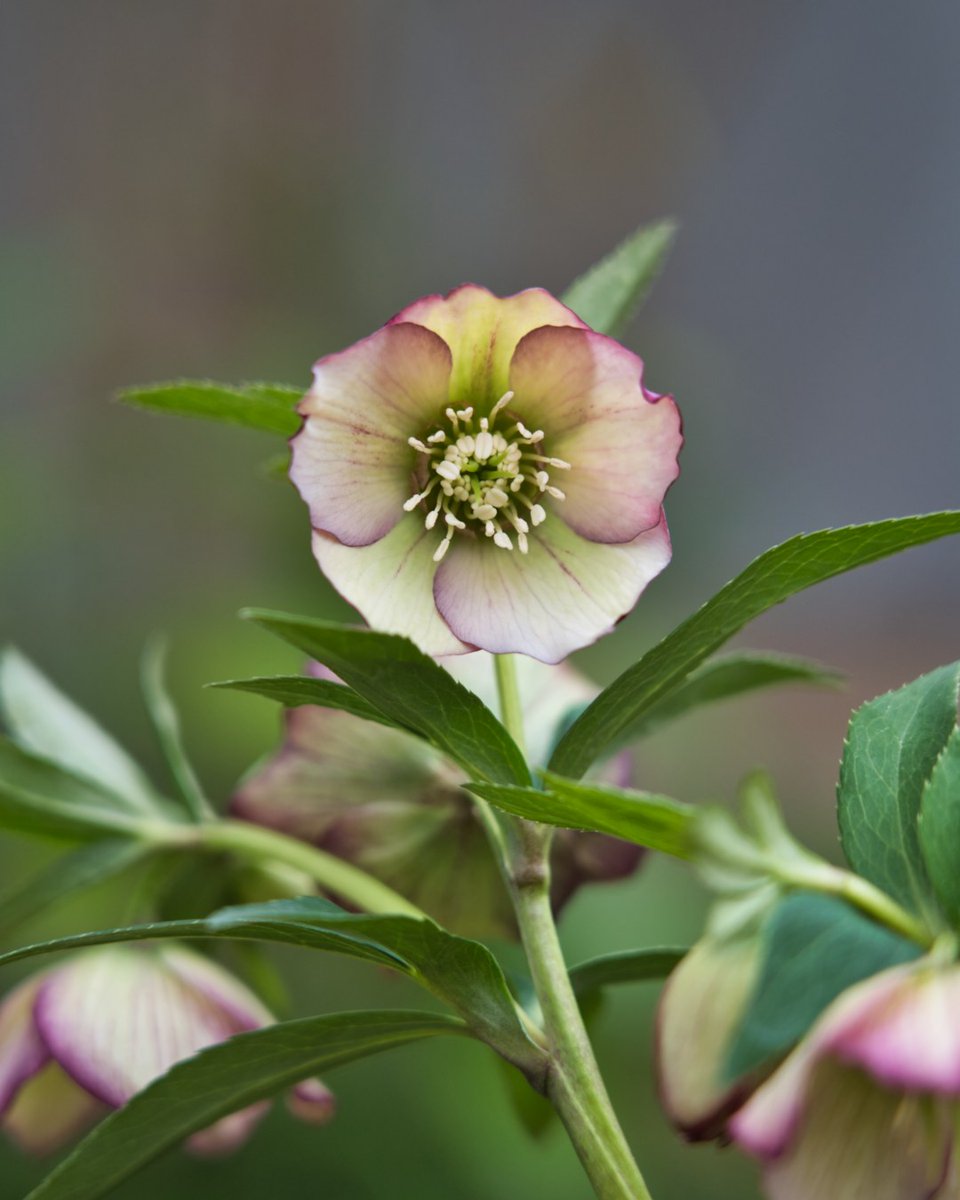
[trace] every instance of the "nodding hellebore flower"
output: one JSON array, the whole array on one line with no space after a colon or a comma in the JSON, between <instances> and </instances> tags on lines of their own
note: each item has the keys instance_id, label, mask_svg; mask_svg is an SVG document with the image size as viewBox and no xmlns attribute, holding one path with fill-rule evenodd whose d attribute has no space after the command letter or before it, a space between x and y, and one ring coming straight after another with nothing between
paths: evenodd
<instances>
[{"instance_id":1,"label":"nodding hellebore flower","mask_svg":"<svg viewBox=\"0 0 960 1200\"><path fill-rule=\"evenodd\" d=\"M243 984L213 962L171 943L160 948L113 946L87 950L17 986L0 1005L0 1126L25 1150L38 1154L53 1152L111 1108L118 1108L179 1061L229 1037L274 1023L271 1014ZM270 1105L259 1103L225 1117L189 1139L187 1145L197 1153L225 1153L241 1145ZM291 1091L287 1104L296 1115L319 1125L330 1119L335 1108L332 1094L317 1080L306 1080Z\"/></svg>"},{"instance_id":2,"label":"nodding hellebore flower","mask_svg":"<svg viewBox=\"0 0 960 1200\"><path fill-rule=\"evenodd\" d=\"M845 991L825 1010L812 1030L729 1123L728 1132L741 1147L765 1163L764 1185L771 1200L807 1200L811 1197L835 1197L842 1200L956 1200L960 1187L954 1155L960 1112L960 967L925 962L889 969Z\"/></svg>"},{"instance_id":3,"label":"nodding hellebore flower","mask_svg":"<svg viewBox=\"0 0 960 1200\"><path fill-rule=\"evenodd\" d=\"M395 889L449 928L467 936L516 936L514 913L470 796L460 786L467 778L457 765L414 735L372 723L346 712L304 705L286 712L286 739L279 752L243 780L231 805L234 815L297 836L358 865ZM551 667L527 658L517 660L519 689L526 717L526 739L531 763L546 763L559 724L572 707L588 702L598 690L568 665ZM558 910L583 882L621 878L633 872L642 853L638 847L603 835L557 829L552 845L551 871L554 908ZM493 660L485 653L444 659L443 666L490 705L496 705ZM622 784L630 761L619 755L608 768ZM314 664L313 673L326 678L334 677Z\"/></svg>"},{"instance_id":4,"label":"nodding hellebore flower","mask_svg":"<svg viewBox=\"0 0 960 1200\"><path fill-rule=\"evenodd\" d=\"M682 441L679 414L672 399L644 389L642 360L610 338L595 332L544 289L533 288L503 299L471 284L414 302L367 339L317 362L312 387L299 406L304 425L292 441L291 477L310 509L314 554L323 572L374 628L407 635L429 654L450 655L475 649L523 653L553 664L602 635L632 608L643 589L667 564L672 553L661 501L678 473L677 457Z\"/></svg>"}]
</instances>

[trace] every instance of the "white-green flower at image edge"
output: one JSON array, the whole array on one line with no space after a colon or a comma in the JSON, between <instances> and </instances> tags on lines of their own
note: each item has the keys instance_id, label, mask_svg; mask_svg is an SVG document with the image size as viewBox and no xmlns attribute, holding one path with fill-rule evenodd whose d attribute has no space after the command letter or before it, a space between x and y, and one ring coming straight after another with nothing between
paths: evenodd
<instances>
[{"instance_id":1,"label":"white-green flower at image edge","mask_svg":"<svg viewBox=\"0 0 960 1200\"><path fill-rule=\"evenodd\" d=\"M158 948L104 947L78 953L61 965L31 977L14 989L0 1006L0 1126L25 1149L39 1155L57 1150L111 1108L118 1108L178 1062L232 1036L274 1023L272 1015L240 981L206 958L173 944ZM245 1141L270 1104L261 1102L226 1117L190 1138L187 1145L198 1154L225 1154ZM307 1080L291 1091L287 1103L296 1116L316 1124L326 1123L334 1114L334 1097L319 1080Z\"/></svg>"},{"instance_id":2,"label":"white-green flower at image edge","mask_svg":"<svg viewBox=\"0 0 960 1200\"><path fill-rule=\"evenodd\" d=\"M671 548L661 502L678 472L677 457L682 441L680 416L672 399L644 389L642 360L612 339L593 331L549 293L536 287L502 299L469 283L444 296L428 296L407 307L377 333L315 364L313 386L300 404L303 426L293 439L291 477L310 509L314 552L322 571L375 629L407 635L429 654L450 655L478 648L497 653L519 652L554 664L609 631L670 560Z\"/></svg>"},{"instance_id":3,"label":"white-green flower at image edge","mask_svg":"<svg viewBox=\"0 0 960 1200\"><path fill-rule=\"evenodd\" d=\"M847 990L826 1010L809 1034L730 1122L727 1130L737 1144L765 1163L764 1185L771 1200L805 1200L819 1196L850 1200L950 1200L960 1194L954 1147L960 1115L960 968L924 961L887 970Z\"/></svg>"},{"instance_id":4,"label":"white-green flower at image edge","mask_svg":"<svg viewBox=\"0 0 960 1200\"><path fill-rule=\"evenodd\" d=\"M234 816L296 836L357 865L390 886L452 931L470 937L517 936L516 918L496 860L469 794L463 788L465 772L440 752L413 734L369 722L348 712L306 705L287 711L283 747L243 779L231 805ZM529 762L545 766L564 717L592 700L599 689L569 665L550 666L526 657L517 661L517 677ZM551 844L551 898L555 914L582 884L623 878L635 871L643 853L640 847L603 834L557 829ZM497 706L493 658L484 652L441 659L443 667L491 707ZM625 785L630 767L630 754L618 754L604 769L604 777ZM320 678L336 678L314 663L310 671Z\"/></svg>"}]
</instances>

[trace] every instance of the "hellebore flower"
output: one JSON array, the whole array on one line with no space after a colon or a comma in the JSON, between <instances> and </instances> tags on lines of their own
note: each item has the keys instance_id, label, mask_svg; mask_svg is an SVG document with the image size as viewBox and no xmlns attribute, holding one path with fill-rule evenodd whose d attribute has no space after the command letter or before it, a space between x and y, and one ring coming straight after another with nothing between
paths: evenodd
<instances>
[{"instance_id":1,"label":"hellebore flower","mask_svg":"<svg viewBox=\"0 0 960 1200\"><path fill-rule=\"evenodd\" d=\"M809 1034L730 1122L727 1130L741 1147L765 1163L764 1183L771 1200L806 1200L818 1196L849 1200L931 1200L958 1196L956 1164L951 1161L960 1107L960 967L932 965L929 961L889 969L845 991L824 1012Z\"/></svg>"},{"instance_id":2,"label":"hellebore flower","mask_svg":"<svg viewBox=\"0 0 960 1200\"><path fill-rule=\"evenodd\" d=\"M286 712L286 739L280 751L242 781L231 806L234 815L297 836L358 865L401 893L443 924L466 936L516 936L513 910L470 795L460 787L466 776L456 764L412 734L375 724L343 711L304 705ZM558 724L572 706L589 701L598 690L569 666L552 667L524 658L516 663L531 763L546 763ZM641 854L640 848L603 835L558 830L554 839L551 864L553 902L558 910L583 882L624 877L634 871ZM442 659L445 668L489 703L496 704L492 658L478 654ZM626 764L621 757L611 767L621 775ZM323 667L310 668L320 677L333 678Z\"/></svg>"},{"instance_id":3,"label":"hellebore flower","mask_svg":"<svg viewBox=\"0 0 960 1200\"><path fill-rule=\"evenodd\" d=\"M38 1155L58 1149L110 1108L118 1108L179 1061L234 1035L272 1024L273 1016L243 984L213 962L171 943L156 950L114 945L87 951L18 985L0 1004L0 1125L23 1148ZM261 1102L226 1117L188 1139L189 1148L201 1153L223 1153L241 1145L270 1105ZM320 1124L334 1114L334 1096L317 1080L306 1080L292 1091L288 1104L297 1116Z\"/></svg>"},{"instance_id":4,"label":"hellebore flower","mask_svg":"<svg viewBox=\"0 0 960 1200\"><path fill-rule=\"evenodd\" d=\"M315 557L327 577L374 628L407 635L430 655L458 654L478 648L494 652L520 652L553 664L611 629L671 558L670 542L662 507L664 494L677 475L681 420L673 400L642 387L642 360L611 339L593 331L549 293L536 287L502 299L470 283L446 295L419 299L366 339L315 364L313 386L299 406L305 423L293 440L291 477L310 509Z\"/></svg>"}]
</instances>

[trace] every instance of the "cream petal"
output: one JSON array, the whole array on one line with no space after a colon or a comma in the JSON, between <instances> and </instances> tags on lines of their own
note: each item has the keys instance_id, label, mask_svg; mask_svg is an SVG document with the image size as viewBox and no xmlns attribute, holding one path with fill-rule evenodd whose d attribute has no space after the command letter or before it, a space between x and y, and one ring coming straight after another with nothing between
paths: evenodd
<instances>
[{"instance_id":1,"label":"cream petal","mask_svg":"<svg viewBox=\"0 0 960 1200\"><path fill-rule=\"evenodd\" d=\"M465 284L446 295L431 295L418 300L400 312L391 322L412 322L434 331L446 342L453 354L450 398L455 405L474 405L480 412L487 411L508 390L510 360L518 343L529 332L542 326L570 326L586 328L581 319L543 288L531 288L501 299L479 285Z\"/></svg>"},{"instance_id":2,"label":"cream petal","mask_svg":"<svg viewBox=\"0 0 960 1200\"><path fill-rule=\"evenodd\" d=\"M529 554L499 549L488 539L457 538L437 571L434 587L437 608L457 638L494 653L519 652L553 664L608 632L633 606L645 586L670 562L670 542L665 519L630 543L609 546L584 539L553 517L530 537Z\"/></svg>"},{"instance_id":3,"label":"cream petal","mask_svg":"<svg viewBox=\"0 0 960 1200\"><path fill-rule=\"evenodd\" d=\"M441 538L436 531L427 531L417 515L409 515L378 543L369 547L349 547L318 531L313 536L313 553L322 571L345 599L358 610L370 626L381 631L408 636L427 654L444 655L463 653L472 648L455 636L437 611L432 588L436 566L432 557Z\"/></svg>"},{"instance_id":4,"label":"cream petal","mask_svg":"<svg viewBox=\"0 0 960 1200\"><path fill-rule=\"evenodd\" d=\"M23 1084L38 1072L49 1059L49 1053L35 1026L33 1011L36 997L44 977L35 975L18 986L5 998L0 1008L0 1114L7 1110Z\"/></svg>"},{"instance_id":5,"label":"cream petal","mask_svg":"<svg viewBox=\"0 0 960 1200\"><path fill-rule=\"evenodd\" d=\"M814 1197L833 1197L857 1200L925 1200L938 1194L949 1169L952 1138L952 1122L945 1103L882 1088L862 1072L826 1060L817 1066L803 1118L790 1147L768 1165L764 1173L765 1192L773 1200L810 1200Z\"/></svg>"},{"instance_id":6,"label":"cream petal","mask_svg":"<svg viewBox=\"0 0 960 1200\"><path fill-rule=\"evenodd\" d=\"M2 1127L25 1152L40 1156L52 1153L74 1139L106 1111L98 1101L82 1088L56 1063L50 1062L21 1088L14 1102L2 1118Z\"/></svg>"},{"instance_id":7,"label":"cream petal","mask_svg":"<svg viewBox=\"0 0 960 1200\"><path fill-rule=\"evenodd\" d=\"M657 523L664 495L679 473L677 458L682 442L680 415L671 397L650 394L642 385L643 361L614 340L588 330L568 328L540 328L523 337L512 359L509 380L515 396L511 406L529 427L544 429L543 453L570 463L570 470L556 471L556 480L567 498L551 508L580 535L598 542L627 543Z\"/></svg>"},{"instance_id":8,"label":"cream petal","mask_svg":"<svg viewBox=\"0 0 960 1200\"><path fill-rule=\"evenodd\" d=\"M319 1079L312 1078L303 1081L295 1086L287 1096L287 1108L298 1119L314 1126L324 1126L334 1117L336 1110L336 1103L334 1095Z\"/></svg>"},{"instance_id":9,"label":"cream petal","mask_svg":"<svg viewBox=\"0 0 960 1200\"><path fill-rule=\"evenodd\" d=\"M368 545L385 536L403 516L403 503L414 491L415 450L407 443L410 436L423 436L436 424L448 402L451 359L449 348L437 334L415 324L390 325L347 349L320 360L314 368L314 384L298 408L305 419L302 429L292 440L291 478L310 509L312 525L353 546Z\"/></svg>"},{"instance_id":10,"label":"cream petal","mask_svg":"<svg viewBox=\"0 0 960 1200\"><path fill-rule=\"evenodd\" d=\"M212 974L223 977L218 982L206 971L197 968L189 982L184 976L182 950L171 967L169 953L130 947L105 947L79 955L50 975L39 991L35 1007L36 1024L53 1057L79 1085L108 1105L119 1106L179 1061L256 1024L251 1018L259 1003L249 994L243 1003L235 992L241 986L214 967Z\"/></svg>"},{"instance_id":11,"label":"cream petal","mask_svg":"<svg viewBox=\"0 0 960 1200\"><path fill-rule=\"evenodd\" d=\"M721 940L705 940L698 943L669 976L661 997L656 1025L656 1062L661 1101L672 1122L692 1140L714 1138L723 1128L725 1120L751 1090L754 1080L727 1081L724 1070L727 1054L755 984L761 964L761 947L757 936L745 936Z\"/></svg>"}]
</instances>

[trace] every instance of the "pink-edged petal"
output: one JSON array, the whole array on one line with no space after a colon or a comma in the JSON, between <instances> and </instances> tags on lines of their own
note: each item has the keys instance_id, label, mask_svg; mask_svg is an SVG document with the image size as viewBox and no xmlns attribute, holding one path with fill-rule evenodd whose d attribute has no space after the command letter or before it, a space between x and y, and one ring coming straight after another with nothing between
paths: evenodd
<instances>
[{"instance_id":1,"label":"pink-edged petal","mask_svg":"<svg viewBox=\"0 0 960 1200\"><path fill-rule=\"evenodd\" d=\"M864 993L864 1001L870 1005L868 1011L850 1027L830 1031L828 1041L831 1052L841 1061L860 1065L876 1079L891 1088L938 1093L960 1098L960 968L920 967L914 970L898 969L875 978L872 989Z\"/></svg>"},{"instance_id":2,"label":"pink-edged petal","mask_svg":"<svg viewBox=\"0 0 960 1200\"><path fill-rule=\"evenodd\" d=\"M197 999L219 1010L231 1023L233 1033L250 1031L274 1023L273 1015L253 992L238 979L210 959L176 944L165 944L154 950L159 964L194 993Z\"/></svg>"},{"instance_id":3,"label":"pink-edged petal","mask_svg":"<svg viewBox=\"0 0 960 1200\"><path fill-rule=\"evenodd\" d=\"M773 1158L783 1154L794 1136L809 1106L811 1082L820 1062L827 1056L838 1057L848 1044L855 1044L859 1033L875 1014L882 1013L913 975L916 966L909 964L885 971L846 990L827 1008L807 1035L729 1124L731 1132L740 1145L756 1157Z\"/></svg>"},{"instance_id":4,"label":"pink-edged petal","mask_svg":"<svg viewBox=\"0 0 960 1200\"><path fill-rule=\"evenodd\" d=\"M757 938L746 936L722 941L704 940L697 944L670 975L661 996L656 1025L656 1063L661 1103L673 1123L691 1140L711 1139L722 1131L727 1117L740 1105L756 1083L753 1079L728 1080L724 1074L728 1051L754 987L761 964L761 948Z\"/></svg>"},{"instance_id":5,"label":"pink-edged petal","mask_svg":"<svg viewBox=\"0 0 960 1200\"><path fill-rule=\"evenodd\" d=\"M327 1124L336 1114L336 1101L334 1095L320 1080L313 1078L303 1081L295 1086L288 1095L286 1101L288 1109L293 1116L306 1123L319 1127Z\"/></svg>"},{"instance_id":6,"label":"pink-edged petal","mask_svg":"<svg viewBox=\"0 0 960 1200\"><path fill-rule=\"evenodd\" d=\"M533 288L502 298L475 284L465 284L444 295L429 295L406 307L390 322L412 322L432 330L442 338L452 351L451 400L457 405L473 405L480 412L487 411L508 390L510 361L518 343L529 332L542 326L570 326L586 328L580 318L543 288Z\"/></svg>"},{"instance_id":7,"label":"pink-edged petal","mask_svg":"<svg viewBox=\"0 0 960 1200\"><path fill-rule=\"evenodd\" d=\"M44 976L34 976L18 986L5 998L0 1008L0 1114L6 1111L23 1084L38 1072L49 1059L49 1053L35 1026L33 1011L36 998Z\"/></svg>"},{"instance_id":8,"label":"pink-edged petal","mask_svg":"<svg viewBox=\"0 0 960 1200\"><path fill-rule=\"evenodd\" d=\"M129 947L104 947L78 956L49 976L39 991L34 1011L38 1028L52 1056L80 1086L105 1103L117 1108L179 1061L254 1025L252 1015L259 1005L250 993L242 1003L233 989L222 982L219 992L208 976L186 980L181 958L172 969L164 955Z\"/></svg>"},{"instance_id":9,"label":"pink-edged petal","mask_svg":"<svg viewBox=\"0 0 960 1200\"><path fill-rule=\"evenodd\" d=\"M552 482L559 485L567 497L551 509L581 535L597 542L626 543L657 523L665 492L679 473L677 458L682 442L680 415L672 398L649 393L642 385L643 361L609 337L579 328L540 328L530 333L518 344L510 369L510 386L516 394L511 406L530 429L544 429L543 453L570 463L570 469L551 472Z\"/></svg>"},{"instance_id":10,"label":"pink-edged petal","mask_svg":"<svg viewBox=\"0 0 960 1200\"><path fill-rule=\"evenodd\" d=\"M31 1154L43 1156L54 1152L82 1133L106 1111L98 1101L82 1088L55 1063L49 1063L23 1086L0 1124L21 1149Z\"/></svg>"},{"instance_id":11,"label":"pink-edged petal","mask_svg":"<svg viewBox=\"0 0 960 1200\"><path fill-rule=\"evenodd\" d=\"M669 562L671 551L665 519L630 543L610 546L585 540L553 516L530 537L529 554L499 549L490 539L456 538L437 572L434 587L437 608L457 638L495 653L518 652L553 664L606 633L632 608L643 589Z\"/></svg>"},{"instance_id":12,"label":"pink-edged petal","mask_svg":"<svg viewBox=\"0 0 960 1200\"><path fill-rule=\"evenodd\" d=\"M364 546L383 538L404 515L403 503L415 490L413 479L416 455L406 439L424 435L433 428L447 406L451 363L450 349L438 335L416 324L390 325L347 349L320 360L314 368L314 384L298 408L305 419L302 429L292 440L291 478L310 509L312 525L350 546Z\"/></svg>"},{"instance_id":13,"label":"pink-edged petal","mask_svg":"<svg viewBox=\"0 0 960 1200\"><path fill-rule=\"evenodd\" d=\"M556 737L558 724L576 705L589 703L600 689L574 668L565 663L552 665L524 656L516 661L517 680L524 717L524 733L528 759L533 766L545 766ZM493 656L480 652L472 654L443 658L440 662L457 680L476 694L494 711L498 712L498 697Z\"/></svg>"},{"instance_id":14,"label":"pink-edged petal","mask_svg":"<svg viewBox=\"0 0 960 1200\"><path fill-rule=\"evenodd\" d=\"M263 1101L230 1114L209 1127L190 1136L185 1143L191 1153L204 1157L221 1157L236 1151L248 1140L255 1128L271 1108L270 1101Z\"/></svg>"},{"instance_id":15,"label":"pink-edged petal","mask_svg":"<svg viewBox=\"0 0 960 1200\"><path fill-rule=\"evenodd\" d=\"M463 653L472 648L454 634L437 611L432 588L436 565L432 558L441 537L437 531L427 531L418 515L408 515L377 544L369 547L349 547L318 531L313 536L313 553L320 568L340 594L359 611L370 626L381 631L408 636L427 654L446 655Z\"/></svg>"},{"instance_id":16,"label":"pink-edged petal","mask_svg":"<svg viewBox=\"0 0 960 1200\"><path fill-rule=\"evenodd\" d=\"M764 1173L764 1191L771 1200L809 1200L832 1197L855 1200L926 1200L944 1194L940 1189L949 1172L953 1131L948 1106L883 1088L862 1072L826 1060L817 1067L805 1116L789 1149L769 1163Z\"/></svg>"}]
</instances>

